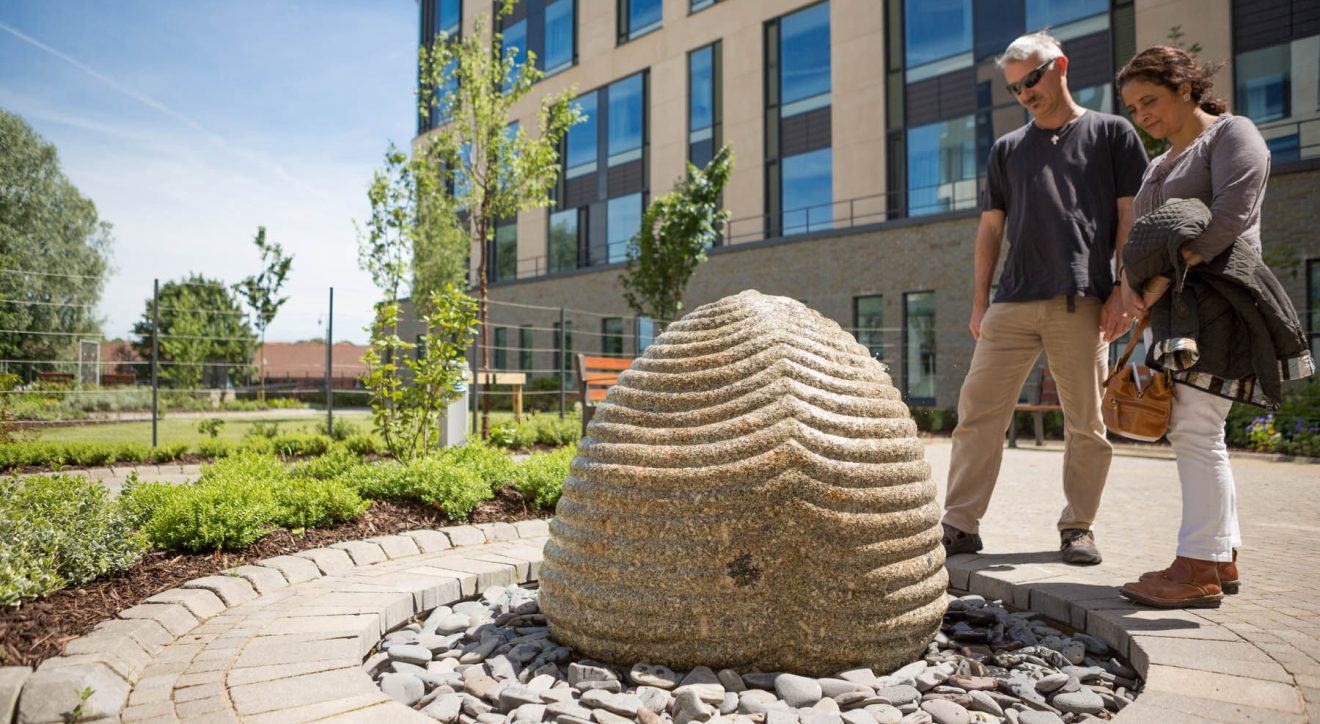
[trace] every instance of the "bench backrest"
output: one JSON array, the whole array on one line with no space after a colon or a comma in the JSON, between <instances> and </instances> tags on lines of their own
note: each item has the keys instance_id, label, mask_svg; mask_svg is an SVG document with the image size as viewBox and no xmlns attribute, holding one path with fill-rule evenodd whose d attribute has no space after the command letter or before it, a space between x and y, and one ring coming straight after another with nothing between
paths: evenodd
<instances>
[{"instance_id":1,"label":"bench backrest","mask_svg":"<svg viewBox=\"0 0 1320 724\"><path fill-rule=\"evenodd\" d=\"M618 378L622 371L629 369L633 361L633 358L623 358L590 356L579 353L576 355L578 376L579 396L584 406L592 406L605 399L609 388L618 382Z\"/></svg>"},{"instance_id":2,"label":"bench backrest","mask_svg":"<svg viewBox=\"0 0 1320 724\"><path fill-rule=\"evenodd\" d=\"M1039 404L1052 405L1059 405L1059 398L1055 381L1048 367L1044 367L1041 374L1040 385Z\"/></svg>"}]
</instances>

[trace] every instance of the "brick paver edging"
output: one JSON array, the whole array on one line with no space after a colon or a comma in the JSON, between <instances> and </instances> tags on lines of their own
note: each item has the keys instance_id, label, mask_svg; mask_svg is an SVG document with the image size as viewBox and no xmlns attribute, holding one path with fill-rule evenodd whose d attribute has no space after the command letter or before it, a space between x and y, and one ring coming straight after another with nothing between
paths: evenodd
<instances>
[{"instance_id":1,"label":"brick paver edging","mask_svg":"<svg viewBox=\"0 0 1320 724\"><path fill-rule=\"evenodd\" d=\"M66 655L45 661L34 674L18 667L0 668L0 722L60 722L79 705L79 690L94 690L81 707L81 721L253 721L428 722L432 720L384 696L363 667L363 658L385 633L421 612L469 597L489 587L537 580L548 524L542 520L419 531L352 542L270 559L160 593L67 645ZM1111 643L1147 679L1144 693L1114 720L1122 724L1222 721L1304 722L1302 698L1288 673L1229 630L1192 612L1139 610L1086 580L1084 570L1049 562L1006 562L1007 556L957 556L948 563L952 586L1043 613Z\"/></svg>"},{"instance_id":2,"label":"brick paver edging","mask_svg":"<svg viewBox=\"0 0 1320 724\"><path fill-rule=\"evenodd\" d=\"M538 579L548 521L534 520L425 530L344 543L272 558L192 581L149 598L66 645L65 655L44 661L34 673L23 667L0 668L0 722L30 724L65 721L77 710L81 721L178 721L182 720L294 722L333 717L338 721L425 722L433 721L384 695L363 669L363 658L384 634L422 612L469 597L494 585L514 585ZM79 691L93 690L80 705Z\"/></svg>"}]
</instances>

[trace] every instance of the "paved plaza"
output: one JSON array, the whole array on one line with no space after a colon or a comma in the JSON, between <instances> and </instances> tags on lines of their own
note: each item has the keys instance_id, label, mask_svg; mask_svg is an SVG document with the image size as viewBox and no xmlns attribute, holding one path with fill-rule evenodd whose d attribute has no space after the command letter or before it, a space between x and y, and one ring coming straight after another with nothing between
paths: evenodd
<instances>
[{"instance_id":1,"label":"paved plaza","mask_svg":"<svg viewBox=\"0 0 1320 724\"><path fill-rule=\"evenodd\" d=\"M423 611L490 587L537 579L546 531L544 520L515 524L486 524L384 537L270 559L161 594L70 645L65 657L48 661L36 675L0 668L0 704L9 701L26 680L24 712L31 721L54 720L78 702L72 693L85 684L96 690L84 707L85 718L120 717L122 721L302 721L331 717L338 721L421 721L425 719L381 694L361 666L362 658L383 633ZM1113 586L1171 561L1178 519L1177 469L1167 456L1116 456L1096 531L1106 562L1082 569L1059 564L1054 520L1062 504L1059 449L1008 449L995 500L982 528L987 550L948 561L953 585L1041 612L1116 645L1146 677L1146 691L1117 717L1117 722L1320 722L1320 608L1317 529L1320 525L1320 465L1270 461L1248 456L1235 459L1243 532L1242 591L1216 610L1162 612L1134 607L1118 597ZM948 439L928 440L927 457L942 489L950 452Z\"/></svg>"}]
</instances>

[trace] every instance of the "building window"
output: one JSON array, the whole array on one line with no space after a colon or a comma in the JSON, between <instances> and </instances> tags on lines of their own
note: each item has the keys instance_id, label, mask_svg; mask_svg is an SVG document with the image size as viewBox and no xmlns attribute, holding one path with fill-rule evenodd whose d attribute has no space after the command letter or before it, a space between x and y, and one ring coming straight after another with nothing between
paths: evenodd
<instances>
[{"instance_id":1,"label":"building window","mask_svg":"<svg viewBox=\"0 0 1320 724\"><path fill-rule=\"evenodd\" d=\"M1104 13L1109 10L1110 0L1025 0L1026 28L1030 31L1056 28L1072 22Z\"/></svg>"},{"instance_id":2,"label":"building window","mask_svg":"<svg viewBox=\"0 0 1320 724\"><path fill-rule=\"evenodd\" d=\"M623 319L619 317L607 317L602 320L602 355L612 357L623 357Z\"/></svg>"},{"instance_id":3,"label":"building window","mask_svg":"<svg viewBox=\"0 0 1320 724\"><path fill-rule=\"evenodd\" d=\"M908 0L905 4L905 62L909 70L935 62L970 53L972 49L972 0L947 0L940 2L915 2ZM969 54L964 63L970 65L971 59Z\"/></svg>"},{"instance_id":4,"label":"building window","mask_svg":"<svg viewBox=\"0 0 1320 724\"><path fill-rule=\"evenodd\" d=\"M573 65L576 55L576 43L575 22L576 0L555 0L545 5L545 36L544 71L548 76Z\"/></svg>"},{"instance_id":5,"label":"building window","mask_svg":"<svg viewBox=\"0 0 1320 724\"><path fill-rule=\"evenodd\" d=\"M420 40L421 46L429 50L437 39L443 35L451 42L457 42L461 33L461 0L423 0L420 4L420 25L421 29ZM418 123L418 134L423 133L448 121L443 114L444 103L419 112ZM457 82L454 80L437 90L437 97L443 97L457 91Z\"/></svg>"},{"instance_id":6,"label":"building window","mask_svg":"<svg viewBox=\"0 0 1320 724\"><path fill-rule=\"evenodd\" d=\"M636 38L660 28L662 24L662 0L618 0L619 36L618 41L622 43Z\"/></svg>"},{"instance_id":7,"label":"building window","mask_svg":"<svg viewBox=\"0 0 1320 724\"><path fill-rule=\"evenodd\" d=\"M827 147L819 150L784 158L782 162L782 184L781 197L786 208L782 216L782 232L784 236L830 229L833 224L832 189L832 149Z\"/></svg>"},{"instance_id":8,"label":"building window","mask_svg":"<svg viewBox=\"0 0 1320 724\"><path fill-rule=\"evenodd\" d=\"M567 155L565 176L570 179L597 171L597 92L592 92L579 97L577 101L583 120L569 129L567 133Z\"/></svg>"},{"instance_id":9,"label":"building window","mask_svg":"<svg viewBox=\"0 0 1320 724\"><path fill-rule=\"evenodd\" d=\"M624 259L628 242L640 224L641 205L646 194L648 139L647 99L649 71L642 71L579 97L578 101L590 116L590 122L570 129L565 151L566 163L564 178L556 191L557 207L561 211L578 209L578 267L617 263Z\"/></svg>"},{"instance_id":10,"label":"building window","mask_svg":"<svg viewBox=\"0 0 1320 724\"><path fill-rule=\"evenodd\" d=\"M767 107L767 154L766 165L767 217L772 223L768 235L790 235L831 228L833 213L831 127L830 3L822 2L768 23L766 27Z\"/></svg>"},{"instance_id":11,"label":"building window","mask_svg":"<svg viewBox=\"0 0 1320 724\"><path fill-rule=\"evenodd\" d=\"M694 13L712 6L718 1L716 0L690 0L690 7L689 12Z\"/></svg>"},{"instance_id":12,"label":"building window","mask_svg":"<svg viewBox=\"0 0 1320 724\"><path fill-rule=\"evenodd\" d=\"M499 224L495 227L493 239L489 242L488 265L490 281L494 282L517 279L517 225L515 220Z\"/></svg>"},{"instance_id":13,"label":"building window","mask_svg":"<svg viewBox=\"0 0 1320 724\"><path fill-rule=\"evenodd\" d=\"M636 355L639 356L654 342L655 334L655 328L654 321L649 317L645 316L641 316L636 319L636 338L635 343Z\"/></svg>"},{"instance_id":14,"label":"building window","mask_svg":"<svg viewBox=\"0 0 1320 724\"><path fill-rule=\"evenodd\" d=\"M830 2L822 2L783 18L780 23L780 89L781 117L792 116L802 112L829 105L831 87Z\"/></svg>"},{"instance_id":15,"label":"building window","mask_svg":"<svg viewBox=\"0 0 1320 724\"><path fill-rule=\"evenodd\" d=\"M975 207L977 203L978 146L977 127L974 114L907 129L908 213L914 216Z\"/></svg>"},{"instance_id":16,"label":"building window","mask_svg":"<svg viewBox=\"0 0 1320 724\"><path fill-rule=\"evenodd\" d=\"M565 321L562 335L560 323L554 322L554 343L556 372L562 371L565 379L571 382L574 375L572 329L572 321Z\"/></svg>"},{"instance_id":17,"label":"building window","mask_svg":"<svg viewBox=\"0 0 1320 724\"><path fill-rule=\"evenodd\" d=\"M641 159L644 134L643 74L636 74L608 86L608 166L612 167Z\"/></svg>"},{"instance_id":18,"label":"building window","mask_svg":"<svg viewBox=\"0 0 1320 724\"><path fill-rule=\"evenodd\" d=\"M504 327L497 327L493 329L494 363L494 369L501 371L508 370L508 329Z\"/></svg>"},{"instance_id":19,"label":"building window","mask_svg":"<svg viewBox=\"0 0 1320 724\"><path fill-rule=\"evenodd\" d=\"M711 44L688 53L689 104L688 123L689 127L688 160L696 166L703 168L708 164L721 142L721 42Z\"/></svg>"},{"instance_id":20,"label":"building window","mask_svg":"<svg viewBox=\"0 0 1320 724\"><path fill-rule=\"evenodd\" d=\"M642 216L642 194L638 193L610 199L607 204L607 263L621 263L626 259L628 243L639 230Z\"/></svg>"},{"instance_id":21,"label":"building window","mask_svg":"<svg viewBox=\"0 0 1320 724\"><path fill-rule=\"evenodd\" d=\"M1258 124L1285 118L1291 115L1291 91L1290 87L1291 53L1291 44L1284 44L1237 54L1235 63L1237 104L1239 113L1247 116Z\"/></svg>"},{"instance_id":22,"label":"building window","mask_svg":"<svg viewBox=\"0 0 1320 724\"><path fill-rule=\"evenodd\" d=\"M853 322L855 335L859 343L866 347L871 356L876 359L884 359L883 295L868 295L854 298L853 311Z\"/></svg>"},{"instance_id":23,"label":"building window","mask_svg":"<svg viewBox=\"0 0 1320 724\"><path fill-rule=\"evenodd\" d=\"M903 349L905 390L909 403L934 404L936 397L935 374L936 370L935 317L935 292L904 293L904 344Z\"/></svg>"},{"instance_id":24,"label":"building window","mask_svg":"<svg viewBox=\"0 0 1320 724\"><path fill-rule=\"evenodd\" d=\"M533 371L533 329L531 325L524 325L519 330L519 369L529 373Z\"/></svg>"},{"instance_id":25,"label":"building window","mask_svg":"<svg viewBox=\"0 0 1320 724\"><path fill-rule=\"evenodd\" d=\"M550 214L548 241L548 268L550 273L571 271L577 268L579 241L579 209L567 209Z\"/></svg>"},{"instance_id":26,"label":"building window","mask_svg":"<svg viewBox=\"0 0 1320 724\"><path fill-rule=\"evenodd\" d=\"M514 70L506 80L505 91L509 90L516 81L519 75L516 69L524 63L527 56L527 21L523 19L506 25L502 32L502 54L506 59L512 54Z\"/></svg>"},{"instance_id":27,"label":"building window","mask_svg":"<svg viewBox=\"0 0 1320 724\"><path fill-rule=\"evenodd\" d=\"M1307 297L1306 302L1307 330L1311 353L1313 358L1320 359L1320 258L1307 261Z\"/></svg>"}]
</instances>

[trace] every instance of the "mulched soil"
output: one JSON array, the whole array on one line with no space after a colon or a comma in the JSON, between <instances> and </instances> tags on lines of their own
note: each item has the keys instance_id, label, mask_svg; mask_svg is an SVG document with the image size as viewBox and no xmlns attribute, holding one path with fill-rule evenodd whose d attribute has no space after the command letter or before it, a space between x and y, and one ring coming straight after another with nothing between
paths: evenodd
<instances>
[{"instance_id":1,"label":"mulched soil","mask_svg":"<svg viewBox=\"0 0 1320 724\"><path fill-rule=\"evenodd\" d=\"M259 560L341 542L420 529L432 529L455 524L435 508L416 502L375 501L361 517L331 528L309 530L296 538L284 528L269 534L246 549L232 553L197 554L151 551L131 568L112 577L100 579L81 587L64 589L15 609L0 609L0 665L36 666L46 659L60 655L66 643L91 631L97 624L155 594L179 586L188 581ZM470 517L470 523L509 522L549 516L549 511L529 511L519 493L507 487L494 499L481 505Z\"/></svg>"}]
</instances>

